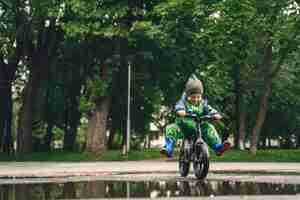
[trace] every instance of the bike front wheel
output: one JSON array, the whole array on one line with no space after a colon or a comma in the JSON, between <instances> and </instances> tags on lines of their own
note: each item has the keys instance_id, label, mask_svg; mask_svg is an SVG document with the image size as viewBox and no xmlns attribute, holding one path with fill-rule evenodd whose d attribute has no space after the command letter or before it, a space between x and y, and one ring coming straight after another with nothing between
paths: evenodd
<instances>
[{"instance_id":1,"label":"bike front wheel","mask_svg":"<svg viewBox=\"0 0 300 200\"><path fill-rule=\"evenodd\" d=\"M197 145L196 148L197 148L195 154L196 152L195 158L193 162L194 173L198 180L199 179L203 179L207 176L209 169L209 157L208 148L206 144L200 144L202 145Z\"/></svg>"}]
</instances>

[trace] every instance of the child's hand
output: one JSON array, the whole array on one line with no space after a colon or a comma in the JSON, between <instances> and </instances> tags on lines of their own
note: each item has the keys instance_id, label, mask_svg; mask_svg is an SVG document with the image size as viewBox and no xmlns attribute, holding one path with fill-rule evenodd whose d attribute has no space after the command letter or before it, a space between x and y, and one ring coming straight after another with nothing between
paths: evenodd
<instances>
[{"instance_id":1,"label":"child's hand","mask_svg":"<svg viewBox=\"0 0 300 200\"><path fill-rule=\"evenodd\" d=\"M218 120L222 119L222 116L219 114L214 114L213 117L214 120Z\"/></svg>"},{"instance_id":2,"label":"child's hand","mask_svg":"<svg viewBox=\"0 0 300 200\"><path fill-rule=\"evenodd\" d=\"M177 114L179 117L183 117L186 116L186 111L184 110L179 110L178 112L177 110Z\"/></svg>"}]
</instances>

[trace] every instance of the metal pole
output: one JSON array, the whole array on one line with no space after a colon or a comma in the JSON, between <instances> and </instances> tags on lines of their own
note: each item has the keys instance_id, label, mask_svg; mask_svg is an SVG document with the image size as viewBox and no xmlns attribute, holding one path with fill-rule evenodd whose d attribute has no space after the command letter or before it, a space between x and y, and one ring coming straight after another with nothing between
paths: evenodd
<instances>
[{"instance_id":1,"label":"metal pole","mask_svg":"<svg viewBox=\"0 0 300 200\"><path fill-rule=\"evenodd\" d=\"M130 150L130 104L131 92L130 94L131 88L131 64L132 63L128 62L128 91L127 108L127 142L126 140L127 144L126 143L127 150L126 148L127 152L127 154Z\"/></svg>"}]
</instances>

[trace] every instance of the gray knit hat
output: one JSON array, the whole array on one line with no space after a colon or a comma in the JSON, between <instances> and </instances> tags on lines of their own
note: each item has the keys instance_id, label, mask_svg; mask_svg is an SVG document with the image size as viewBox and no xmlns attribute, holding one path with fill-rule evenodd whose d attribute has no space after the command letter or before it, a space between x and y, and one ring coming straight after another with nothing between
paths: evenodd
<instances>
[{"instance_id":1,"label":"gray knit hat","mask_svg":"<svg viewBox=\"0 0 300 200\"><path fill-rule=\"evenodd\" d=\"M203 85L201 81L194 75L192 75L188 80L185 86L185 92L187 96L189 96L193 94L203 94Z\"/></svg>"}]
</instances>

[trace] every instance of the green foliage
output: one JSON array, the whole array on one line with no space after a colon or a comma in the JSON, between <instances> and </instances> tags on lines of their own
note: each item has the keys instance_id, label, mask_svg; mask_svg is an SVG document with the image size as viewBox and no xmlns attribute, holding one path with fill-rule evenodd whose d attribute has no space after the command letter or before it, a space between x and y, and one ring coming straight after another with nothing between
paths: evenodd
<instances>
[{"instance_id":1,"label":"green foliage","mask_svg":"<svg viewBox=\"0 0 300 200\"><path fill-rule=\"evenodd\" d=\"M120 20L127 14L128 8L128 4L124 1L105 2L91 1L86 2L75 0L66 2L66 7L71 9L67 11L71 14L72 12L72 19L67 16L65 18L64 27L67 34L72 35L77 35L84 36L88 34L111 37L116 36L125 36L127 35L126 31L119 26Z\"/></svg>"},{"instance_id":2,"label":"green foliage","mask_svg":"<svg viewBox=\"0 0 300 200\"><path fill-rule=\"evenodd\" d=\"M157 113L163 104L171 108L181 95L186 81L193 72L204 82L205 94L211 104L224 114L226 126L233 127L235 118L235 102L234 79L238 73L244 93L248 127L253 127L260 98L264 91L263 87L265 82L280 61L283 55L288 52L278 76L275 80L266 120L261 136L271 137L286 136L299 131L299 116L300 88L298 79L299 73L299 35L294 36L299 28L299 6L291 0L283 1L264 0L266 1L250 0L239 1L233 0L167 0L129 1L121 0L99 1L82 1L78 0L60 1L34 0L18 5L20 9L11 9L16 7L15 1L0 1L0 53L5 60L19 62L18 76L14 86L19 88L18 96L28 78L27 70L32 67L27 58L31 51L39 45L45 45L48 21L55 20L55 27L58 44L48 44L57 51L49 54L51 68L48 74L47 81L43 79L34 109L34 121L41 125L34 130L35 135L44 136L47 123L53 123L55 127L55 138L63 138L63 127L68 127L66 116L78 116L85 119L87 113L96 106L97 99L109 95L113 100L109 118L113 119L117 134L121 135L126 123L127 75L128 62L132 63L132 127L138 138L142 139L148 132L153 113ZM265 48L272 43L272 67L265 64ZM81 123L80 141L84 144L86 123ZM26 5L32 9L26 13Z\"/></svg>"},{"instance_id":3,"label":"green foliage","mask_svg":"<svg viewBox=\"0 0 300 200\"><path fill-rule=\"evenodd\" d=\"M97 77L98 78L96 78L92 80L87 80L87 86L86 84L87 89L87 93L89 93L91 99L92 99L103 96L107 95L108 89L108 83L102 80Z\"/></svg>"},{"instance_id":4,"label":"green foliage","mask_svg":"<svg viewBox=\"0 0 300 200\"><path fill-rule=\"evenodd\" d=\"M94 107L93 102L92 102L85 96L81 96L80 99L80 103L79 108L82 113L86 113L88 112Z\"/></svg>"}]
</instances>

